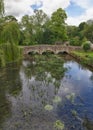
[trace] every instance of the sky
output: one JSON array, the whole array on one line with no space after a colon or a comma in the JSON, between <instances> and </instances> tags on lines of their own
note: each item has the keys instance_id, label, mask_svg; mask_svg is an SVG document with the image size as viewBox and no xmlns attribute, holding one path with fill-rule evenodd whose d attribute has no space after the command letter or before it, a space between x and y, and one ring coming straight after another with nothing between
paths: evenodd
<instances>
[{"instance_id":1,"label":"sky","mask_svg":"<svg viewBox=\"0 0 93 130\"><path fill-rule=\"evenodd\" d=\"M90 19L93 19L93 0L4 0L5 4L5 11L6 15L12 15L16 17L18 19L22 19L20 18L24 15L33 15L34 8L35 9L42 9L48 16L52 16L50 15L59 8L61 8L65 10L67 15L67 18L66 23L69 25L75 25L77 26L82 22L86 21Z\"/></svg>"}]
</instances>

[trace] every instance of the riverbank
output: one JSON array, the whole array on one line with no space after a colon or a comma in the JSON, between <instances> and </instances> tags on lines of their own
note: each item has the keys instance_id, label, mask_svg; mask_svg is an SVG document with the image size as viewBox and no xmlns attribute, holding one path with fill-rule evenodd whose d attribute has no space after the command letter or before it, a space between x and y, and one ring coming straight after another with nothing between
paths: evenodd
<instances>
[{"instance_id":1,"label":"riverbank","mask_svg":"<svg viewBox=\"0 0 93 130\"><path fill-rule=\"evenodd\" d=\"M81 51L73 51L72 53L71 51L71 56L78 60L79 61L83 64L87 65L91 67L93 67L93 51L87 51L89 52Z\"/></svg>"}]
</instances>

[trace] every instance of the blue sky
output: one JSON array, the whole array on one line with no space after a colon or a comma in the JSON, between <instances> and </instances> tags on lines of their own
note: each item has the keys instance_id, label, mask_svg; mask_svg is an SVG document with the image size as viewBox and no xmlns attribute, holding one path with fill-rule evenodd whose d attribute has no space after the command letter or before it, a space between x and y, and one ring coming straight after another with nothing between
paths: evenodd
<instances>
[{"instance_id":1,"label":"blue sky","mask_svg":"<svg viewBox=\"0 0 93 130\"><path fill-rule=\"evenodd\" d=\"M93 19L93 0L4 0L5 2L5 9L6 15L14 15L16 18L21 19L22 16L26 14L31 15L33 15L33 10L36 9L42 9L47 15L51 16L51 14L59 8L63 8L66 12L68 17L66 22L70 25L79 25L81 22L86 21L90 19Z\"/></svg>"},{"instance_id":2,"label":"blue sky","mask_svg":"<svg viewBox=\"0 0 93 130\"><path fill-rule=\"evenodd\" d=\"M85 11L86 10L73 2L70 2L70 5L64 10L66 11L68 16L72 17L76 17L82 15Z\"/></svg>"},{"instance_id":3,"label":"blue sky","mask_svg":"<svg viewBox=\"0 0 93 130\"><path fill-rule=\"evenodd\" d=\"M82 15L85 11L86 10L75 3L74 2L70 2L70 5L66 8L64 9L66 12L68 16L72 17L76 17ZM33 10L42 8L43 6L43 4L42 1L40 5L36 5L36 4L31 5L31 7Z\"/></svg>"}]
</instances>

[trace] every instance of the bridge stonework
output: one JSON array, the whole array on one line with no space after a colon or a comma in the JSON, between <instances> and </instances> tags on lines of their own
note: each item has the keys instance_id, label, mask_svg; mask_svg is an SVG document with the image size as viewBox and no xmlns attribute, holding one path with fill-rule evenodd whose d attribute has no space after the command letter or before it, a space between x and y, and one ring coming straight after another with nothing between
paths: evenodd
<instances>
[{"instance_id":1,"label":"bridge stonework","mask_svg":"<svg viewBox=\"0 0 93 130\"><path fill-rule=\"evenodd\" d=\"M49 51L54 52L52 53L57 54L61 52L65 52L69 54L71 51L80 50L81 50L81 47L78 47L74 46L76 47L71 46L59 45L36 45L32 46L24 46L23 50L23 54L26 55L30 53L31 52L33 52L41 54L44 52Z\"/></svg>"}]
</instances>

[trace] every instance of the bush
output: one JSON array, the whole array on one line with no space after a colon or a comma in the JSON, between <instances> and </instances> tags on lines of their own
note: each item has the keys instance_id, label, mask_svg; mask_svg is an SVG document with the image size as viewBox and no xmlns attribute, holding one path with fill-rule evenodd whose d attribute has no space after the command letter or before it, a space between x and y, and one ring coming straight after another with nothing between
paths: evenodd
<instances>
[{"instance_id":1,"label":"bush","mask_svg":"<svg viewBox=\"0 0 93 130\"><path fill-rule=\"evenodd\" d=\"M89 42L85 42L83 46L84 51L86 51L90 50L90 43Z\"/></svg>"}]
</instances>

